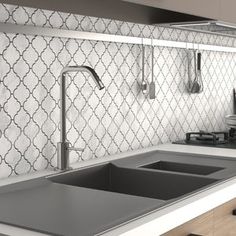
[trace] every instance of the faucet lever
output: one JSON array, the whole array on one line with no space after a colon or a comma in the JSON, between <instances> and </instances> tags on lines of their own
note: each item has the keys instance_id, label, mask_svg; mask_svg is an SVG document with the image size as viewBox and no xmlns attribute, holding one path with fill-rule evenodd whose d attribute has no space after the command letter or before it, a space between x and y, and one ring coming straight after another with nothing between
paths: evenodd
<instances>
[{"instance_id":1,"label":"faucet lever","mask_svg":"<svg viewBox=\"0 0 236 236\"><path fill-rule=\"evenodd\" d=\"M71 147L66 148L70 151L83 152L84 150L84 148L79 148Z\"/></svg>"},{"instance_id":2,"label":"faucet lever","mask_svg":"<svg viewBox=\"0 0 236 236\"><path fill-rule=\"evenodd\" d=\"M69 166L69 151L83 152L84 150L85 149L70 147L70 144L67 142L59 142L57 145L58 158L58 162L56 170L70 170L71 168Z\"/></svg>"}]
</instances>

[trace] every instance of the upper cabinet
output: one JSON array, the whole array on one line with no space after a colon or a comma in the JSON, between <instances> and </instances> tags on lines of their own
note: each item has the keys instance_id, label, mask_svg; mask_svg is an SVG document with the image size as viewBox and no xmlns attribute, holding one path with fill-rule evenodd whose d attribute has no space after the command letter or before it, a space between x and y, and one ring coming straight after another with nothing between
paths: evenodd
<instances>
[{"instance_id":1,"label":"upper cabinet","mask_svg":"<svg viewBox=\"0 0 236 236\"><path fill-rule=\"evenodd\" d=\"M236 16L235 12L236 6L236 1L234 0L220 0L220 11L218 19L219 20L227 22L236 24Z\"/></svg>"},{"instance_id":2,"label":"upper cabinet","mask_svg":"<svg viewBox=\"0 0 236 236\"><path fill-rule=\"evenodd\" d=\"M218 20L231 23L236 24L236 16L235 12L236 6L236 1L234 0L176 0L178 1L170 0L124 0L122 1L126 1L147 6L179 12L192 15L208 18L215 20Z\"/></svg>"},{"instance_id":3,"label":"upper cabinet","mask_svg":"<svg viewBox=\"0 0 236 236\"><path fill-rule=\"evenodd\" d=\"M220 0L169 0L123 0L126 1L143 5L150 6L157 8L165 9L179 12L193 15L198 16L215 19L219 16L220 6Z\"/></svg>"},{"instance_id":4,"label":"upper cabinet","mask_svg":"<svg viewBox=\"0 0 236 236\"><path fill-rule=\"evenodd\" d=\"M128 1L116 0L43 0L39 1L27 0L0 0L0 3L12 4L17 5L59 11L77 14L98 17L119 20L129 22L139 23L146 24L157 24L179 22L191 21L196 20L202 20L202 18L191 15L169 10L165 10L158 8L146 5L133 3ZM190 1L194 2L193 0Z\"/></svg>"},{"instance_id":5,"label":"upper cabinet","mask_svg":"<svg viewBox=\"0 0 236 236\"><path fill-rule=\"evenodd\" d=\"M236 16L235 12L236 4L236 0L98 0L49 0L34 1L30 0L0 0L0 3L12 4L17 5L65 12L83 15L98 17L145 24L167 24L189 22L195 22L213 20L219 20L224 22L235 23L236 25Z\"/></svg>"}]
</instances>

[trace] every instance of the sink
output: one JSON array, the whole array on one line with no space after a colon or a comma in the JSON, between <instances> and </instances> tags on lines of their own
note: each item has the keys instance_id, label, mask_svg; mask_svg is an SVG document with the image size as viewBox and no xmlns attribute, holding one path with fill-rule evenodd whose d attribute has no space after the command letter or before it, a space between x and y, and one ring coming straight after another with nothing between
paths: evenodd
<instances>
[{"instance_id":1,"label":"sink","mask_svg":"<svg viewBox=\"0 0 236 236\"><path fill-rule=\"evenodd\" d=\"M142 168L153 169L165 171L178 172L191 174L202 175L208 175L224 169L225 168L212 166L207 166L192 164L178 163L166 161L159 161L147 165L141 166L139 167Z\"/></svg>"},{"instance_id":2,"label":"sink","mask_svg":"<svg viewBox=\"0 0 236 236\"><path fill-rule=\"evenodd\" d=\"M62 174L49 178L52 182L56 183L69 185L100 190L125 194L138 196L158 199L165 200L169 200L174 199L202 188L213 183L218 180L197 176L188 176L177 173L169 173L147 170L139 168L128 168L118 167L111 163L108 164L96 166Z\"/></svg>"}]
</instances>

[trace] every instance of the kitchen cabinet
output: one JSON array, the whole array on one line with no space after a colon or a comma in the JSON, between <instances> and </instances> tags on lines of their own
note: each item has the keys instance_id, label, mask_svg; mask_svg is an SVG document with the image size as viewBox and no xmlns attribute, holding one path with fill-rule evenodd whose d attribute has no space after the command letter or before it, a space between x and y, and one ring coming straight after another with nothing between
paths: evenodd
<instances>
[{"instance_id":1,"label":"kitchen cabinet","mask_svg":"<svg viewBox=\"0 0 236 236\"><path fill-rule=\"evenodd\" d=\"M143 5L121 0L99 0L101 1L93 0L53 0L49 1L45 0L38 1L26 0L0 0L0 3L3 3L36 8L57 11L83 15L103 18L123 21L137 23L145 24L168 23L199 20L206 19L201 17L197 17L167 10L160 9L153 7Z\"/></svg>"},{"instance_id":2,"label":"kitchen cabinet","mask_svg":"<svg viewBox=\"0 0 236 236\"><path fill-rule=\"evenodd\" d=\"M217 19L221 20L222 21L228 22L236 24L236 14L235 16L236 1L234 0L220 0L220 8L219 15Z\"/></svg>"},{"instance_id":3,"label":"kitchen cabinet","mask_svg":"<svg viewBox=\"0 0 236 236\"><path fill-rule=\"evenodd\" d=\"M236 234L236 213L234 216L233 212L236 208L236 199L233 200L222 205L214 209L214 236L235 236Z\"/></svg>"},{"instance_id":4,"label":"kitchen cabinet","mask_svg":"<svg viewBox=\"0 0 236 236\"><path fill-rule=\"evenodd\" d=\"M214 223L213 222L213 211L210 211L178 227L170 231L163 235L164 236L188 236L192 234L195 235L209 236L213 236Z\"/></svg>"},{"instance_id":5,"label":"kitchen cabinet","mask_svg":"<svg viewBox=\"0 0 236 236\"><path fill-rule=\"evenodd\" d=\"M219 17L220 9L220 0L180 0L176 1L170 0L123 0L129 2L136 3L147 6L169 10L193 15L198 16L214 19L216 19Z\"/></svg>"},{"instance_id":6,"label":"kitchen cabinet","mask_svg":"<svg viewBox=\"0 0 236 236\"><path fill-rule=\"evenodd\" d=\"M236 13L235 15L236 1L234 0L180 0L176 1L170 0L124 0L122 1L126 1L143 5L168 10L180 12L182 13L189 14L222 21L230 23L236 24Z\"/></svg>"},{"instance_id":7,"label":"kitchen cabinet","mask_svg":"<svg viewBox=\"0 0 236 236\"><path fill-rule=\"evenodd\" d=\"M11 4L48 10L64 12L89 16L106 18L111 19L117 19L125 21L129 21L137 23L142 22L146 24L150 24L154 22L156 17L158 16L158 10L154 8L143 6L131 4L128 2L124 2L120 0L119 1L103 0L98 1L96 0L52 0L48 1L48 0L35 1L27 0L0 0L0 3ZM152 22L151 16L155 19Z\"/></svg>"},{"instance_id":8,"label":"kitchen cabinet","mask_svg":"<svg viewBox=\"0 0 236 236\"><path fill-rule=\"evenodd\" d=\"M233 215L233 212L236 208L236 199L228 202L202 215L182 225L162 235L165 236L188 236L192 235L201 236L235 236L236 228L236 211Z\"/></svg>"}]
</instances>

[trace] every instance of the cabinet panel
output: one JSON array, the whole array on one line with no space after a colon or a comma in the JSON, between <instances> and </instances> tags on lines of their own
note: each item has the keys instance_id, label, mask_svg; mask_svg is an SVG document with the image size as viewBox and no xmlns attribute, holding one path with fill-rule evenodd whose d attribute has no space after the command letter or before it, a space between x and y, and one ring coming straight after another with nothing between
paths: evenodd
<instances>
[{"instance_id":1,"label":"cabinet panel","mask_svg":"<svg viewBox=\"0 0 236 236\"><path fill-rule=\"evenodd\" d=\"M223 21L231 23L236 24L236 16L235 12L236 6L236 1L234 0L180 0L176 1L170 0L123 0L121 1L126 1L143 5L159 8L175 11L194 15Z\"/></svg>"},{"instance_id":2,"label":"cabinet panel","mask_svg":"<svg viewBox=\"0 0 236 236\"><path fill-rule=\"evenodd\" d=\"M215 235L213 233L213 211L210 211L206 213L184 224L172 230L165 234L162 235L164 236L187 236L191 234L207 236L211 236Z\"/></svg>"},{"instance_id":3,"label":"cabinet panel","mask_svg":"<svg viewBox=\"0 0 236 236\"><path fill-rule=\"evenodd\" d=\"M164 236L188 236L191 234L206 236L236 236L236 199L234 199L230 201L192 220L170 231L163 235ZM235 210L234 214L233 215L233 210Z\"/></svg>"},{"instance_id":4,"label":"cabinet panel","mask_svg":"<svg viewBox=\"0 0 236 236\"><path fill-rule=\"evenodd\" d=\"M124 0L122 1L127 1L148 6L170 10L184 13L191 14L196 16L200 16L208 18L217 19L218 19L220 10L220 0L180 0L176 1L170 0Z\"/></svg>"},{"instance_id":5,"label":"cabinet panel","mask_svg":"<svg viewBox=\"0 0 236 236\"><path fill-rule=\"evenodd\" d=\"M231 23L236 24L236 13L235 15L236 1L234 0L220 0L220 12L219 17L218 19L223 21Z\"/></svg>"},{"instance_id":6,"label":"cabinet panel","mask_svg":"<svg viewBox=\"0 0 236 236\"><path fill-rule=\"evenodd\" d=\"M236 199L233 200L225 204L214 209L214 236L235 236L236 234L236 216L232 214L232 212L235 208L236 210Z\"/></svg>"}]
</instances>

